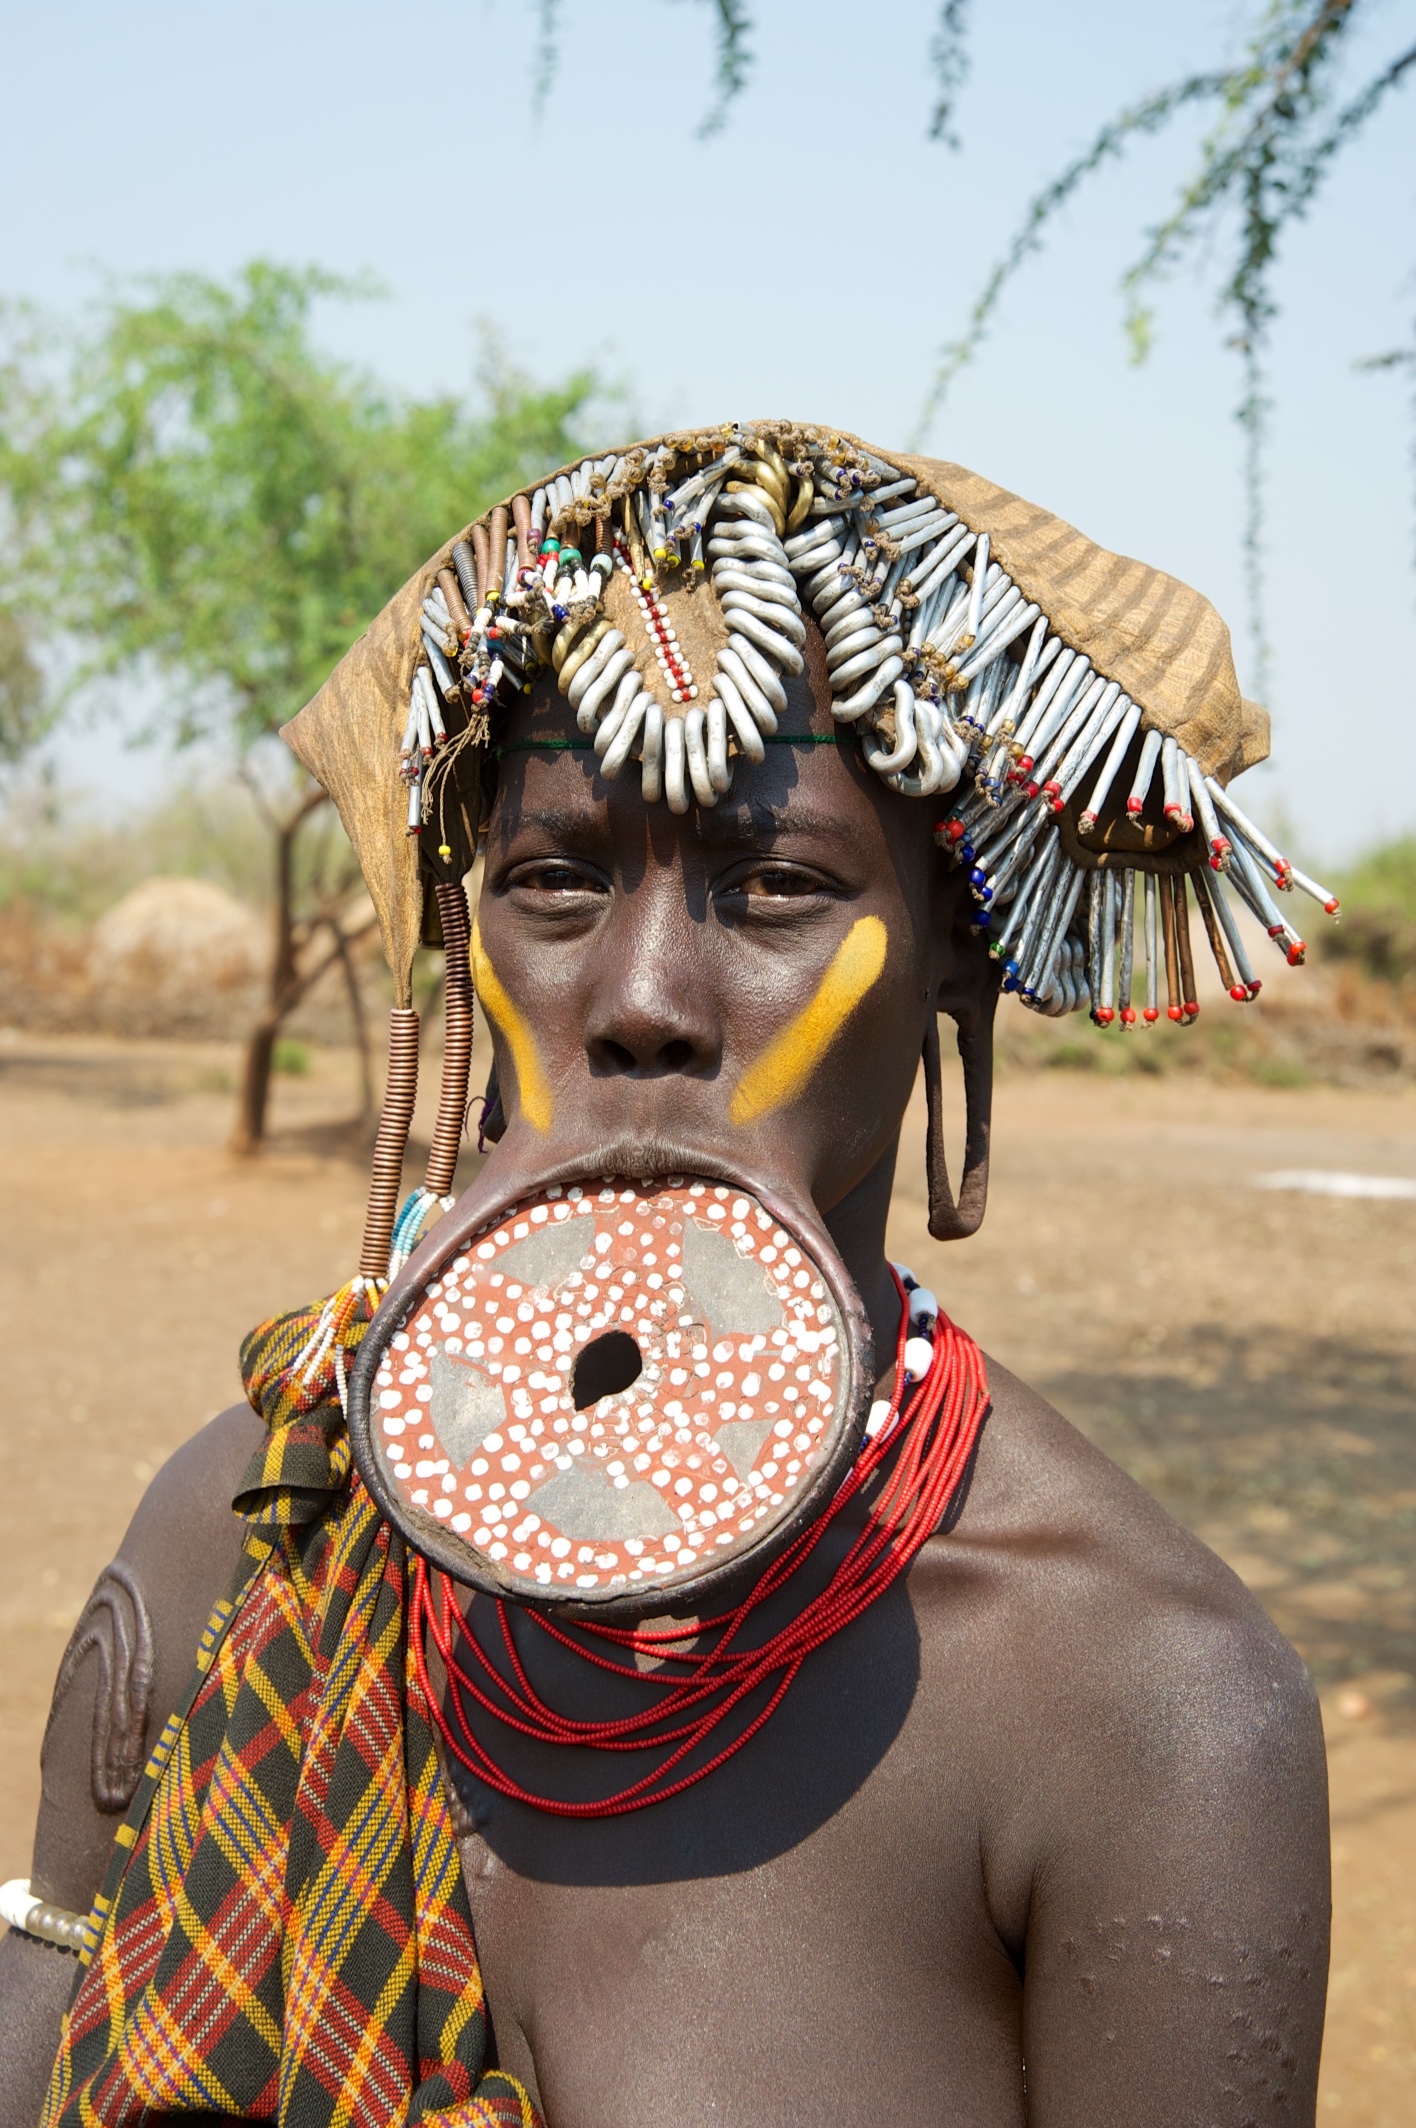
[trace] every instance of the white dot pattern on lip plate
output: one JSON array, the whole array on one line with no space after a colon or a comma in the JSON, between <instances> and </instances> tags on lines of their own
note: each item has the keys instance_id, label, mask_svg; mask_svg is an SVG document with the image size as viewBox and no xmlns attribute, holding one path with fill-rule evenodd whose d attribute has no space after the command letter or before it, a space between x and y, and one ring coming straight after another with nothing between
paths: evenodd
<instances>
[{"instance_id":1,"label":"white dot pattern on lip plate","mask_svg":"<svg viewBox=\"0 0 1416 2128\"><path fill-rule=\"evenodd\" d=\"M474 1238L428 1284L381 1357L372 1398L371 1429L395 1491L489 1560L508 1581L569 1593L673 1582L702 1572L764 1536L833 1447L845 1412L844 1323L814 1262L746 1190L677 1177L657 1184L606 1180L524 1201ZM577 1412L573 1392L578 1355L614 1331L638 1345L642 1371L630 1385ZM516 1276L518 1261L552 1269L545 1284Z\"/></svg>"}]
</instances>

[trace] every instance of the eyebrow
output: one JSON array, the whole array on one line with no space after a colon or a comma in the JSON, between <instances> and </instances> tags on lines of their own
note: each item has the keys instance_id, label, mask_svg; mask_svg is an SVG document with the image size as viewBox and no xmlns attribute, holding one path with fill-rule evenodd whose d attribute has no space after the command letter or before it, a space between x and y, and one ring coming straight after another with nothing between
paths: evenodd
<instances>
[{"instance_id":1,"label":"eyebrow","mask_svg":"<svg viewBox=\"0 0 1416 2128\"><path fill-rule=\"evenodd\" d=\"M766 808L743 804L729 813L710 811L699 814L698 838L710 847L742 847L790 834L838 841L843 828L840 820L796 806L774 813Z\"/></svg>"},{"instance_id":2,"label":"eyebrow","mask_svg":"<svg viewBox=\"0 0 1416 2128\"><path fill-rule=\"evenodd\" d=\"M542 832L552 840L575 841L583 839L587 833L603 828L606 820L606 810L602 805L582 808L542 808L518 812L513 825L513 833L520 834L528 830Z\"/></svg>"}]
</instances>

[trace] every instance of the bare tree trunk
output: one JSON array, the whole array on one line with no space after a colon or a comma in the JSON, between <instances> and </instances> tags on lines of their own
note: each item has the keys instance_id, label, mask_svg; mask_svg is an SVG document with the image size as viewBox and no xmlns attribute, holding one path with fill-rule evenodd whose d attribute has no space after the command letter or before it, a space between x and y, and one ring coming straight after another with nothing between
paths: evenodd
<instances>
[{"instance_id":1,"label":"bare tree trunk","mask_svg":"<svg viewBox=\"0 0 1416 2128\"><path fill-rule=\"evenodd\" d=\"M439 972L430 981L420 1005L420 1027L419 1036L420 1056L426 1045L429 1033L441 1016L441 1008L445 985L445 976Z\"/></svg>"},{"instance_id":2,"label":"bare tree trunk","mask_svg":"<svg viewBox=\"0 0 1416 2128\"><path fill-rule=\"evenodd\" d=\"M239 1156L248 1157L257 1151L264 1138L274 1050L282 1015L274 1004L266 1008L247 1039L236 1122L230 1149Z\"/></svg>"},{"instance_id":3,"label":"bare tree trunk","mask_svg":"<svg viewBox=\"0 0 1416 2128\"><path fill-rule=\"evenodd\" d=\"M265 1135L275 1046L281 1024L311 985L297 975L294 903L294 853L299 830L308 816L328 800L323 789L309 791L286 819L272 818L275 869L274 948L269 1000L248 1037L231 1150L239 1157L250 1157L258 1151Z\"/></svg>"},{"instance_id":4,"label":"bare tree trunk","mask_svg":"<svg viewBox=\"0 0 1416 2128\"><path fill-rule=\"evenodd\" d=\"M371 1052L366 1011L356 968L347 938L340 932L338 950L344 974L358 1059L360 1079L360 1105L355 1126L366 1131L371 1124L374 1112L375 1098Z\"/></svg>"}]
</instances>

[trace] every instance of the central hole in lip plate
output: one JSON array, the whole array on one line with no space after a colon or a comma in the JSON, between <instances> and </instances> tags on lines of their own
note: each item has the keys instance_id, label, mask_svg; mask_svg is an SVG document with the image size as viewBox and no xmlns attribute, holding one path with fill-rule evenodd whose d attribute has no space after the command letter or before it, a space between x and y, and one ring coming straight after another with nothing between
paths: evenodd
<instances>
[{"instance_id":1,"label":"central hole in lip plate","mask_svg":"<svg viewBox=\"0 0 1416 2128\"><path fill-rule=\"evenodd\" d=\"M584 1410L601 1398L628 1389L639 1377L644 1366L639 1344L628 1333L616 1330L605 1333L585 1346L578 1356L573 1369L572 1388L574 1407L577 1411Z\"/></svg>"}]
</instances>

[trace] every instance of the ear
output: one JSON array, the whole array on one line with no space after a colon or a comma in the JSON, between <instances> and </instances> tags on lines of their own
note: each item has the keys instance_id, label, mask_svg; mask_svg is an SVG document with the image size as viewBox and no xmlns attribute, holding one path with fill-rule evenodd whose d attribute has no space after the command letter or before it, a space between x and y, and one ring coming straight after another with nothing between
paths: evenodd
<instances>
[{"instance_id":1,"label":"ear","mask_svg":"<svg viewBox=\"0 0 1416 2128\"><path fill-rule=\"evenodd\" d=\"M478 1152L485 1152L487 1146L499 1143L507 1129L506 1119L501 1099L495 1057L491 1065L485 1092L482 1099L480 1119L477 1126Z\"/></svg>"},{"instance_id":2,"label":"ear","mask_svg":"<svg viewBox=\"0 0 1416 2128\"><path fill-rule=\"evenodd\" d=\"M954 1019L966 1100L966 1136L962 1179L956 1200L949 1181L943 1131L942 1062L937 1016L931 1015L926 1028L923 1050L928 1120L927 1163L930 1234L939 1241L965 1238L979 1230L986 1206L990 1156L994 1018L1001 987L1002 969L988 954L984 934L972 925L973 906L962 872L956 872L942 896L936 1010Z\"/></svg>"},{"instance_id":3,"label":"ear","mask_svg":"<svg viewBox=\"0 0 1416 2128\"><path fill-rule=\"evenodd\" d=\"M978 1024L985 1014L991 1026L1001 980L1001 967L987 951L988 933L976 927L977 907L969 890L966 871L939 858L941 877L936 880L933 915L934 948L933 985L936 1012L949 1014L963 1028Z\"/></svg>"}]
</instances>

